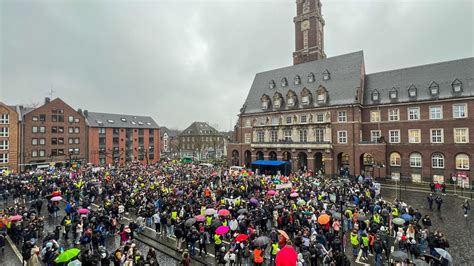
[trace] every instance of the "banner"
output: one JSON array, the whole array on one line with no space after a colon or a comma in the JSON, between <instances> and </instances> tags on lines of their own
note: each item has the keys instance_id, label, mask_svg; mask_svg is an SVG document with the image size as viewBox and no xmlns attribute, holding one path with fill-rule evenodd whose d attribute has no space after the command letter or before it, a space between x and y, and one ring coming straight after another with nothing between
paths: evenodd
<instances>
[{"instance_id":1,"label":"banner","mask_svg":"<svg viewBox=\"0 0 474 266\"><path fill-rule=\"evenodd\" d=\"M374 182L373 184L375 189L375 195L379 195L380 193L381 188L381 184L379 183Z\"/></svg>"},{"instance_id":2,"label":"banner","mask_svg":"<svg viewBox=\"0 0 474 266\"><path fill-rule=\"evenodd\" d=\"M282 184L277 184L276 187L277 190L287 189L288 188L292 188L292 183L290 182Z\"/></svg>"},{"instance_id":3,"label":"banner","mask_svg":"<svg viewBox=\"0 0 474 266\"><path fill-rule=\"evenodd\" d=\"M240 199L240 195L239 197L233 199L231 198L225 198L225 201L227 204L235 206L235 203L237 199Z\"/></svg>"}]
</instances>

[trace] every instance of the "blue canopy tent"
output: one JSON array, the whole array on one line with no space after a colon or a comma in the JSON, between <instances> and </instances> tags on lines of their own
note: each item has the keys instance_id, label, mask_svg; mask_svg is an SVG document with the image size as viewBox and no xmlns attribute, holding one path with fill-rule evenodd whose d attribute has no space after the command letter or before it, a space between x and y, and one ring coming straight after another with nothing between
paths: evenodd
<instances>
[{"instance_id":1,"label":"blue canopy tent","mask_svg":"<svg viewBox=\"0 0 474 266\"><path fill-rule=\"evenodd\" d=\"M286 161L274 160L257 160L251 163L251 167L254 172L258 169L260 174L277 174L279 170L282 175L288 175L291 171L291 167L290 163Z\"/></svg>"}]
</instances>

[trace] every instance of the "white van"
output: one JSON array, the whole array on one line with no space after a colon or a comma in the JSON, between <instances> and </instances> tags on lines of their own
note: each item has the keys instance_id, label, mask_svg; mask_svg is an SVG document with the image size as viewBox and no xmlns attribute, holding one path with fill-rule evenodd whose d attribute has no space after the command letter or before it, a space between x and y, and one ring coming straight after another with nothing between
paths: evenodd
<instances>
[{"instance_id":1,"label":"white van","mask_svg":"<svg viewBox=\"0 0 474 266\"><path fill-rule=\"evenodd\" d=\"M229 169L229 173L230 175L239 174L242 170L243 168L244 170L244 167L238 166L231 166Z\"/></svg>"}]
</instances>

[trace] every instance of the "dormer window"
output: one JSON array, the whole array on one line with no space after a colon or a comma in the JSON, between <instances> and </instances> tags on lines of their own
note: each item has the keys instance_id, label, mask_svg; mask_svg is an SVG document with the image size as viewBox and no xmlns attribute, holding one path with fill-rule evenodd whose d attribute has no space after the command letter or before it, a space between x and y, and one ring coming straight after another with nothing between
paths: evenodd
<instances>
[{"instance_id":1,"label":"dormer window","mask_svg":"<svg viewBox=\"0 0 474 266\"><path fill-rule=\"evenodd\" d=\"M295 103L294 104L294 99L293 98L289 98L287 101L287 106L290 107L294 107Z\"/></svg>"},{"instance_id":2,"label":"dormer window","mask_svg":"<svg viewBox=\"0 0 474 266\"><path fill-rule=\"evenodd\" d=\"M451 83L452 87L454 93L458 93L462 92L462 82L457 79L456 78L452 84Z\"/></svg>"},{"instance_id":3,"label":"dormer window","mask_svg":"<svg viewBox=\"0 0 474 266\"><path fill-rule=\"evenodd\" d=\"M289 84L288 83L286 78L282 78L281 82L281 86L284 87L285 87Z\"/></svg>"},{"instance_id":4,"label":"dormer window","mask_svg":"<svg viewBox=\"0 0 474 266\"><path fill-rule=\"evenodd\" d=\"M323 73L323 80L327 81L328 80L330 79L330 72L326 69Z\"/></svg>"},{"instance_id":5,"label":"dormer window","mask_svg":"<svg viewBox=\"0 0 474 266\"><path fill-rule=\"evenodd\" d=\"M325 88L321 86L320 86L317 91L316 93L317 95L317 100L318 104L322 104L326 103L327 97L327 92Z\"/></svg>"},{"instance_id":6,"label":"dormer window","mask_svg":"<svg viewBox=\"0 0 474 266\"><path fill-rule=\"evenodd\" d=\"M375 89L372 93L372 101L373 101L375 102L380 100L380 95L378 91L376 90Z\"/></svg>"},{"instance_id":7,"label":"dormer window","mask_svg":"<svg viewBox=\"0 0 474 266\"><path fill-rule=\"evenodd\" d=\"M126 122L127 121L126 118L121 118L122 123L123 122Z\"/></svg>"},{"instance_id":8,"label":"dormer window","mask_svg":"<svg viewBox=\"0 0 474 266\"><path fill-rule=\"evenodd\" d=\"M262 109L266 110L267 108L268 110L268 103L269 102L266 101L262 102Z\"/></svg>"},{"instance_id":9,"label":"dormer window","mask_svg":"<svg viewBox=\"0 0 474 266\"><path fill-rule=\"evenodd\" d=\"M275 88L275 84L274 80L271 80L269 83L269 88L271 89Z\"/></svg>"},{"instance_id":10,"label":"dormer window","mask_svg":"<svg viewBox=\"0 0 474 266\"><path fill-rule=\"evenodd\" d=\"M269 107L270 103L270 99L268 95L264 94L261 98L261 106L263 110L267 110Z\"/></svg>"},{"instance_id":11,"label":"dormer window","mask_svg":"<svg viewBox=\"0 0 474 266\"><path fill-rule=\"evenodd\" d=\"M110 119L106 121L109 123L112 124L114 123L114 121Z\"/></svg>"},{"instance_id":12,"label":"dormer window","mask_svg":"<svg viewBox=\"0 0 474 266\"><path fill-rule=\"evenodd\" d=\"M310 104L312 100L312 96L310 91L306 88L304 88L301 93L301 102L303 106L306 106Z\"/></svg>"},{"instance_id":13,"label":"dormer window","mask_svg":"<svg viewBox=\"0 0 474 266\"><path fill-rule=\"evenodd\" d=\"M308 83L313 83L315 79L315 77L313 73L310 73L308 76Z\"/></svg>"},{"instance_id":14,"label":"dormer window","mask_svg":"<svg viewBox=\"0 0 474 266\"><path fill-rule=\"evenodd\" d=\"M411 85L408 90L408 93L410 98L414 98L417 97L417 88L413 85Z\"/></svg>"},{"instance_id":15,"label":"dormer window","mask_svg":"<svg viewBox=\"0 0 474 266\"><path fill-rule=\"evenodd\" d=\"M281 99L278 99L274 101L274 108L279 109L281 106Z\"/></svg>"},{"instance_id":16,"label":"dormer window","mask_svg":"<svg viewBox=\"0 0 474 266\"><path fill-rule=\"evenodd\" d=\"M300 76L297 75L294 80L294 84L297 85L299 85L301 82Z\"/></svg>"},{"instance_id":17,"label":"dormer window","mask_svg":"<svg viewBox=\"0 0 474 266\"><path fill-rule=\"evenodd\" d=\"M287 107L295 107L296 105L297 98L296 94L293 90L289 90L286 96L286 103Z\"/></svg>"},{"instance_id":18,"label":"dormer window","mask_svg":"<svg viewBox=\"0 0 474 266\"><path fill-rule=\"evenodd\" d=\"M391 100L394 100L398 98L398 91L394 88L389 92L389 96Z\"/></svg>"},{"instance_id":19,"label":"dormer window","mask_svg":"<svg viewBox=\"0 0 474 266\"><path fill-rule=\"evenodd\" d=\"M278 109L282 107L283 103L283 98L281 94L279 93L275 93L275 95L273 97L273 105L275 109Z\"/></svg>"},{"instance_id":20,"label":"dormer window","mask_svg":"<svg viewBox=\"0 0 474 266\"><path fill-rule=\"evenodd\" d=\"M439 93L439 85L435 82L434 81L432 82L431 83L429 87L430 95L433 96L437 96Z\"/></svg>"}]
</instances>

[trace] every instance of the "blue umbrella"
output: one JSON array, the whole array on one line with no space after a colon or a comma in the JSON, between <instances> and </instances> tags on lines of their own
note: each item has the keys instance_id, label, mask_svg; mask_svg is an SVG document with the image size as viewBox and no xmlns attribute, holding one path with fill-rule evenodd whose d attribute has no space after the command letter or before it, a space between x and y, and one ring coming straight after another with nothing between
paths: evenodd
<instances>
[{"instance_id":1,"label":"blue umbrella","mask_svg":"<svg viewBox=\"0 0 474 266\"><path fill-rule=\"evenodd\" d=\"M413 217L410 215L406 213L402 215L401 218L405 220L405 221L409 221L412 220Z\"/></svg>"}]
</instances>

